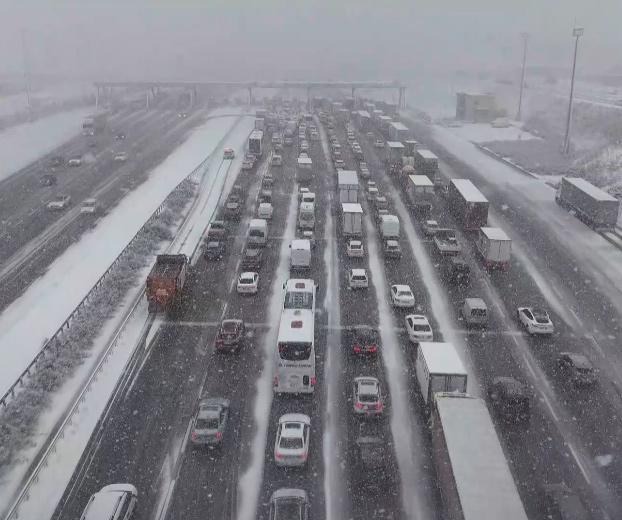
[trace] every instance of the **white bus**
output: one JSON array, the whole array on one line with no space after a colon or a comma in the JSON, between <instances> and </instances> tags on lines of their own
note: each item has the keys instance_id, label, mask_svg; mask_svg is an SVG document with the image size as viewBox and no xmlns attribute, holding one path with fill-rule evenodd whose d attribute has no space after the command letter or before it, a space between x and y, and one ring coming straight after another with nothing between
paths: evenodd
<instances>
[{"instance_id":1,"label":"white bus","mask_svg":"<svg viewBox=\"0 0 622 520\"><path fill-rule=\"evenodd\" d=\"M315 364L315 350L314 339L316 286L313 280L307 279L290 279L284 285L284 298L275 353L275 361L276 367L273 386L274 393L312 394L316 385Z\"/></svg>"}]
</instances>

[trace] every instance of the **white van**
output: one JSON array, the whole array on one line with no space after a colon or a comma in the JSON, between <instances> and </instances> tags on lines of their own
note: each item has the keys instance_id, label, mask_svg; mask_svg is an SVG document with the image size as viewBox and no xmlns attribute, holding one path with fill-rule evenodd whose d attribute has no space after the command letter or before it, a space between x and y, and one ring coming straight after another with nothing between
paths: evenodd
<instances>
[{"instance_id":1,"label":"white van","mask_svg":"<svg viewBox=\"0 0 622 520\"><path fill-rule=\"evenodd\" d=\"M267 242L268 230L268 225L266 219L252 219L249 224L248 239L248 244L251 245L261 246L265 246Z\"/></svg>"},{"instance_id":2,"label":"white van","mask_svg":"<svg viewBox=\"0 0 622 520\"><path fill-rule=\"evenodd\" d=\"M313 230L315 226L315 204L311 202L301 202L299 207L298 220L298 225L299 229L308 229Z\"/></svg>"},{"instance_id":3,"label":"white van","mask_svg":"<svg viewBox=\"0 0 622 520\"><path fill-rule=\"evenodd\" d=\"M273 207L271 203L267 202L264 202L259 204L257 212L257 217L260 219L271 220L273 215Z\"/></svg>"},{"instance_id":4,"label":"white van","mask_svg":"<svg viewBox=\"0 0 622 520\"><path fill-rule=\"evenodd\" d=\"M294 239L290 246L290 269L294 270L297 269L306 269L310 268L311 260L311 245L309 240L305 239Z\"/></svg>"}]
</instances>

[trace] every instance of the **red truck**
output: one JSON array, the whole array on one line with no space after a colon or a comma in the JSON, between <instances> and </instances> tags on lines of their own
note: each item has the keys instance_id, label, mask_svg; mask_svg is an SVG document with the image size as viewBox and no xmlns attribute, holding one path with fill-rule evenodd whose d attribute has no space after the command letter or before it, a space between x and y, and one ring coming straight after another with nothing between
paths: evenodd
<instances>
[{"instance_id":1,"label":"red truck","mask_svg":"<svg viewBox=\"0 0 622 520\"><path fill-rule=\"evenodd\" d=\"M146 287L146 292L149 305L149 312L166 312L170 310L180 298L182 292L185 284L188 266L188 257L184 254L164 254L157 256L156 262L147 278Z\"/></svg>"}]
</instances>

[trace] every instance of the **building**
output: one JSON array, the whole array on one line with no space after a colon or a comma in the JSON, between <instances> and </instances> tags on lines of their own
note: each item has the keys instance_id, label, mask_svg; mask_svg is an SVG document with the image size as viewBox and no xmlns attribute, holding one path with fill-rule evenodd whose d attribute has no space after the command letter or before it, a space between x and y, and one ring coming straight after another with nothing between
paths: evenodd
<instances>
[{"instance_id":1,"label":"building","mask_svg":"<svg viewBox=\"0 0 622 520\"><path fill-rule=\"evenodd\" d=\"M504 114L497 108L494 94L469 94L461 92L457 94L456 119L465 121L480 122L490 122Z\"/></svg>"}]
</instances>

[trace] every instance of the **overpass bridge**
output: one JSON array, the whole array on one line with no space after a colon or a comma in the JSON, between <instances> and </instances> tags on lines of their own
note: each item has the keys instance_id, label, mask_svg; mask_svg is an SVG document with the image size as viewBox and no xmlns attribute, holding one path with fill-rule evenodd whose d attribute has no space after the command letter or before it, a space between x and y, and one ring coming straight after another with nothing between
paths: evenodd
<instances>
[{"instance_id":1,"label":"overpass bridge","mask_svg":"<svg viewBox=\"0 0 622 520\"><path fill-rule=\"evenodd\" d=\"M180 88L190 92L193 104L199 88L221 88L244 89L249 92L249 103L252 103L253 89L283 89L288 88L305 89L307 93L307 100L309 100L313 89L331 88L338 89L350 89L353 99L357 89L396 89L398 93L398 108L405 108L405 95L406 87L398 81L299 81L282 80L284 81L186 81L98 81L94 82L97 92L96 103L98 104L101 95L115 88L129 88L142 89L155 96L161 88Z\"/></svg>"}]
</instances>

